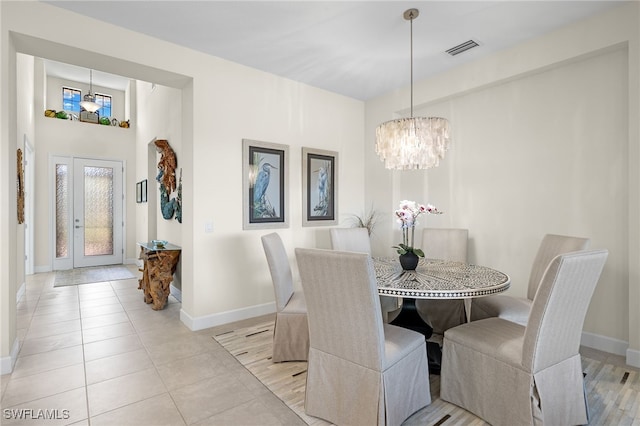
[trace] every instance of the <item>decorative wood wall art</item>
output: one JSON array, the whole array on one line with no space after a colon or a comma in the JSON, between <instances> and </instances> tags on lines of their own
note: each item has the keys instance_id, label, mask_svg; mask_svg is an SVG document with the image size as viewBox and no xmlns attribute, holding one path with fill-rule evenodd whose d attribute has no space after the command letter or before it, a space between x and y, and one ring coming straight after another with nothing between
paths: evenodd
<instances>
[{"instance_id":1,"label":"decorative wood wall art","mask_svg":"<svg viewBox=\"0 0 640 426\"><path fill-rule=\"evenodd\" d=\"M24 180L23 157L22 150L17 148L17 216L18 224L24 223L24 196L25 198L24 189Z\"/></svg>"},{"instance_id":2,"label":"decorative wood wall art","mask_svg":"<svg viewBox=\"0 0 640 426\"><path fill-rule=\"evenodd\" d=\"M156 149L161 155L158 165L159 172L155 179L160 183L160 199L161 211L164 219L170 220L179 209L180 214L176 215L176 220L181 223L182 219L181 204L181 187L177 198L170 198L170 195L177 189L176 182L176 175L175 171L177 166L177 159L175 153L169 144L167 140L160 139L155 141Z\"/></svg>"}]
</instances>

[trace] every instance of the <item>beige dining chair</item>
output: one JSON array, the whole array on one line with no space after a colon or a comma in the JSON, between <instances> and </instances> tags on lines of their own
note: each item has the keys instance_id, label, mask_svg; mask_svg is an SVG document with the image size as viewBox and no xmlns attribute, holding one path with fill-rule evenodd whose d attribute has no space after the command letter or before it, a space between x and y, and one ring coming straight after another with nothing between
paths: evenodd
<instances>
[{"instance_id":1,"label":"beige dining chair","mask_svg":"<svg viewBox=\"0 0 640 426\"><path fill-rule=\"evenodd\" d=\"M366 228L331 228L330 233L331 244L333 250L343 251L358 252L366 253L372 255L370 237ZM386 296L380 296L381 306L381 310L385 323L389 315L396 314L400 311L401 298Z\"/></svg>"},{"instance_id":2,"label":"beige dining chair","mask_svg":"<svg viewBox=\"0 0 640 426\"><path fill-rule=\"evenodd\" d=\"M423 228L421 247L427 259L440 259L468 263L468 230L456 228ZM463 300L447 300L417 299L416 307L421 317L432 326L434 334L443 334L446 329L462 324L466 321L465 309Z\"/></svg>"},{"instance_id":3,"label":"beige dining chair","mask_svg":"<svg viewBox=\"0 0 640 426\"><path fill-rule=\"evenodd\" d=\"M570 252L585 250L589 247L590 239L586 238L551 234L546 234L542 240L532 265L527 290L527 297L518 297L505 294L495 295L473 299L471 305L471 320L477 320L492 317L504 318L522 325L526 325L533 300L549 262L558 255Z\"/></svg>"},{"instance_id":4,"label":"beige dining chair","mask_svg":"<svg viewBox=\"0 0 640 426\"><path fill-rule=\"evenodd\" d=\"M568 253L555 257L548 266L535 296L527 326L500 318L489 318L464 324L445 331L444 339L440 395L442 399L468 410L494 426L529 425L582 425L588 423L588 408L584 386L579 348L583 324L590 301L608 255L606 249Z\"/></svg>"},{"instance_id":5,"label":"beige dining chair","mask_svg":"<svg viewBox=\"0 0 640 426\"><path fill-rule=\"evenodd\" d=\"M271 233L261 237L271 276L275 294L276 304L276 315L273 339L273 362L294 361L304 361L308 359L309 338L306 301L302 291L294 289L292 273L285 247L280 236L276 233Z\"/></svg>"},{"instance_id":6,"label":"beige dining chair","mask_svg":"<svg viewBox=\"0 0 640 426\"><path fill-rule=\"evenodd\" d=\"M381 315L376 278L371 257L363 253L296 248L295 252L303 289L307 299L310 336L310 344L305 395L305 413L311 416L318 417L337 425L399 425L414 412L431 403L426 347L424 336L417 332L383 323Z\"/></svg>"}]
</instances>

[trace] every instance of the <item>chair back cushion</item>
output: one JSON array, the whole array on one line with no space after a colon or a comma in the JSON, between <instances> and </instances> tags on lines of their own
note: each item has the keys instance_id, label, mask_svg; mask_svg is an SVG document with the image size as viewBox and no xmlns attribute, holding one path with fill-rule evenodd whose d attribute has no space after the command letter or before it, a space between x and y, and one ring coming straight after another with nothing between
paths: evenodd
<instances>
[{"instance_id":1,"label":"chair back cushion","mask_svg":"<svg viewBox=\"0 0 640 426\"><path fill-rule=\"evenodd\" d=\"M366 228L332 228L330 231L330 235L332 247L333 250L356 252L371 254L371 247L369 234Z\"/></svg>"},{"instance_id":2,"label":"chair back cushion","mask_svg":"<svg viewBox=\"0 0 640 426\"><path fill-rule=\"evenodd\" d=\"M532 265L528 286L527 297L529 300L533 300L538 287L547 267L556 256L566 253L584 250L588 249L590 239L586 238L548 234L544 236Z\"/></svg>"},{"instance_id":3,"label":"chair back cushion","mask_svg":"<svg viewBox=\"0 0 640 426\"><path fill-rule=\"evenodd\" d=\"M385 339L383 329L381 311L374 268L371 257L364 253L296 248L296 258L307 305L310 339L310 347L343 359L380 371L383 365Z\"/></svg>"},{"instance_id":4,"label":"chair back cushion","mask_svg":"<svg viewBox=\"0 0 640 426\"><path fill-rule=\"evenodd\" d=\"M608 250L593 250L568 253L555 257L546 270L532 305L530 316L525 330L523 346L523 366L534 374L578 354L583 324L590 301L608 255Z\"/></svg>"},{"instance_id":5,"label":"chair back cushion","mask_svg":"<svg viewBox=\"0 0 640 426\"><path fill-rule=\"evenodd\" d=\"M425 254L425 258L450 260L467 263L468 229L424 228L423 233L422 244L421 248Z\"/></svg>"},{"instance_id":6,"label":"chair back cushion","mask_svg":"<svg viewBox=\"0 0 640 426\"><path fill-rule=\"evenodd\" d=\"M280 236L276 233L272 233L267 235L262 236L262 242L269 267L275 294L277 311L281 312L287 304L293 293L293 279L288 257L283 243Z\"/></svg>"}]
</instances>

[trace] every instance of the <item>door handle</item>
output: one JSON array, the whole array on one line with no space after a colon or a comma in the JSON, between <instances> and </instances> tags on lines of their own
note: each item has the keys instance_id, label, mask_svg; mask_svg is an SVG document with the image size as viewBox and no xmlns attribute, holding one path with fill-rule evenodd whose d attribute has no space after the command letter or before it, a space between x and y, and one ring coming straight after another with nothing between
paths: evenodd
<instances>
[{"instance_id":1,"label":"door handle","mask_svg":"<svg viewBox=\"0 0 640 426\"><path fill-rule=\"evenodd\" d=\"M76 225L75 224L75 228L81 228L84 226Z\"/></svg>"}]
</instances>

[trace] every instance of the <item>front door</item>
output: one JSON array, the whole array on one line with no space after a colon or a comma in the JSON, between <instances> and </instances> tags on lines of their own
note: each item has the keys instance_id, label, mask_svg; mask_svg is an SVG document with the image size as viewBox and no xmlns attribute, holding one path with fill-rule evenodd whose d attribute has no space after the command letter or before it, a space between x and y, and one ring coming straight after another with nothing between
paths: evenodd
<instances>
[{"instance_id":1,"label":"front door","mask_svg":"<svg viewBox=\"0 0 640 426\"><path fill-rule=\"evenodd\" d=\"M56 186L55 195L56 204L55 251L54 269L67 269L79 267L119 264L123 262L123 162L80 158L71 159L59 157L55 159Z\"/></svg>"}]
</instances>

